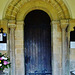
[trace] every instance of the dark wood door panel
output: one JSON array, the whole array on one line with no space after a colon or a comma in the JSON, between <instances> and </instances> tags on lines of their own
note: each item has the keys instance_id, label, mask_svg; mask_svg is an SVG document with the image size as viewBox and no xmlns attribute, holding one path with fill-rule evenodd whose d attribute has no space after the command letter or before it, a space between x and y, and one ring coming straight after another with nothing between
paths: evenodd
<instances>
[{"instance_id":1,"label":"dark wood door panel","mask_svg":"<svg viewBox=\"0 0 75 75\"><path fill-rule=\"evenodd\" d=\"M41 73L45 71L47 72L45 73L49 73L53 72L50 70L52 70L51 63L51 32L50 21L50 17L43 11L37 10L33 10L35 11L30 11L32 12L28 13L25 19L24 34L24 41L25 45L24 43L25 51L24 49L25 53L24 52L25 56L25 71L26 75L29 75L29 73L35 73L33 72Z\"/></svg>"},{"instance_id":2,"label":"dark wood door panel","mask_svg":"<svg viewBox=\"0 0 75 75\"><path fill-rule=\"evenodd\" d=\"M37 29L31 28L25 30L28 32L25 32L25 50L26 48L25 55L26 60L25 58L26 62L26 72L29 73L35 72L37 69L38 72L42 72L43 70L47 70L48 74L49 73L51 72L51 40L50 29L36 28Z\"/></svg>"}]
</instances>

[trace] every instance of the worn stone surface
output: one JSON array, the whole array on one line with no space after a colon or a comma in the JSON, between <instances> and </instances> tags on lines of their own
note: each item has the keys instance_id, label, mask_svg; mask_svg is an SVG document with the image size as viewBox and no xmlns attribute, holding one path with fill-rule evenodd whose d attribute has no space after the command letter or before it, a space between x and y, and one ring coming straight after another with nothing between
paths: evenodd
<instances>
[{"instance_id":1,"label":"worn stone surface","mask_svg":"<svg viewBox=\"0 0 75 75\"><path fill-rule=\"evenodd\" d=\"M68 28L68 22L69 24L68 20L61 20L61 24L62 34L62 74L64 75L68 75L69 73L69 60L68 57L69 59L69 55L68 42L68 30L67 32Z\"/></svg>"},{"instance_id":2,"label":"worn stone surface","mask_svg":"<svg viewBox=\"0 0 75 75\"><path fill-rule=\"evenodd\" d=\"M52 65L53 72L53 75L61 75L61 69L62 67L61 62L62 64L61 58L61 30L59 24L60 26L59 21L52 21L52 37L53 35L52 39L53 38L52 42L53 40L52 45L52 53L53 51L52 55L53 59L52 58L52 63L53 67ZM58 31L59 29L60 31ZM60 40L59 41L59 39L60 39Z\"/></svg>"},{"instance_id":3,"label":"worn stone surface","mask_svg":"<svg viewBox=\"0 0 75 75\"><path fill-rule=\"evenodd\" d=\"M24 64L24 42L23 37L24 39L23 28L23 22L17 22L17 26L15 30L15 51L16 55L15 53L16 57L16 75L24 75L24 67L25 69Z\"/></svg>"}]
</instances>

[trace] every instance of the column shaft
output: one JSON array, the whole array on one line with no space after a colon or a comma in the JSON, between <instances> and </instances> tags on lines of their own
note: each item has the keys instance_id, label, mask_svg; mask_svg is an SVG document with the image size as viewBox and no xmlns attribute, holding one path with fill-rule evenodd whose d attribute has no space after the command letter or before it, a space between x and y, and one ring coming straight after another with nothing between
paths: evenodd
<instances>
[{"instance_id":1,"label":"column shaft","mask_svg":"<svg viewBox=\"0 0 75 75\"><path fill-rule=\"evenodd\" d=\"M10 28L10 55L11 67L11 75L15 75L15 43L14 39L15 33L14 28Z\"/></svg>"},{"instance_id":2,"label":"column shaft","mask_svg":"<svg viewBox=\"0 0 75 75\"><path fill-rule=\"evenodd\" d=\"M65 42L65 29L66 28L62 29L62 75L65 75L65 59L66 61L65 56L65 51L66 53L65 49L66 51Z\"/></svg>"},{"instance_id":3,"label":"column shaft","mask_svg":"<svg viewBox=\"0 0 75 75\"><path fill-rule=\"evenodd\" d=\"M69 67L68 68L69 63L68 58L69 57L68 52L69 54L68 49L68 44L67 31L69 23L69 21L67 20L60 20L62 32L62 75L69 75L68 71Z\"/></svg>"}]
</instances>

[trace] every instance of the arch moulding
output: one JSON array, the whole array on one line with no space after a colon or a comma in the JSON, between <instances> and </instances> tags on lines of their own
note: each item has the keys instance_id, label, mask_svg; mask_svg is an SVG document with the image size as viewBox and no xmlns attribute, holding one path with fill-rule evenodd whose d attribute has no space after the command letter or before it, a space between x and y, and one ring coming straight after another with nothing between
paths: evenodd
<instances>
[{"instance_id":1,"label":"arch moulding","mask_svg":"<svg viewBox=\"0 0 75 75\"><path fill-rule=\"evenodd\" d=\"M33 10L39 9L44 11L50 16L51 20L56 20L65 19L69 19L70 17L68 10L66 6L62 0L15 0L17 1L13 0L9 5L7 9L5 14L5 18L11 20L24 20L25 17L28 13L29 12Z\"/></svg>"}]
</instances>

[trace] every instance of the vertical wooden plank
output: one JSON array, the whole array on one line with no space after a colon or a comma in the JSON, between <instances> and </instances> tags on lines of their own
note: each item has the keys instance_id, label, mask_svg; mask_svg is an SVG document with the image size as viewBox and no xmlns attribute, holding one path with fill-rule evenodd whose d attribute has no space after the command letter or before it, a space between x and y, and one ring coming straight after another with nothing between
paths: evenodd
<instances>
[{"instance_id":1,"label":"vertical wooden plank","mask_svg":"<svg viewBox=\"0 0 75 75\"><path fill-rule=\"evenodd\" d=\"M43 20L41 24L39 23L33 23L35 24L31 23L33 24L28 23L28 26L24 29L26 29L25 33L26 31L25 35L26 39L24 39L25 41L25 46L27 49L26 54L28 57L29 61L28 61L26 66L27 70L26 68L27 72L26 70L27 74L25 75L28 75L28 73L34 73L37 69L38 73L39 73L46 69L48 74L49 72L50 74L51 64L51 34L49 25L44 23L44 22ZM40 21L41 23L41 18Z\"/></svg>"}]
</instances>

